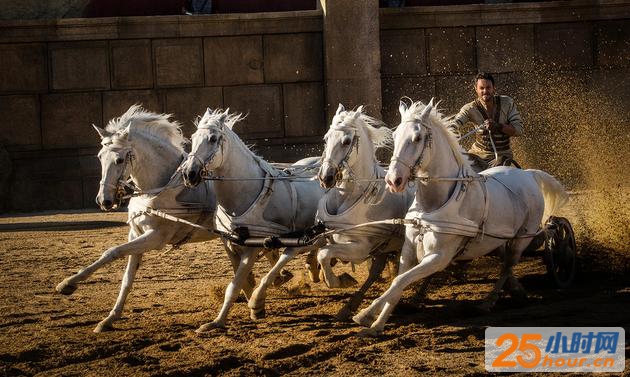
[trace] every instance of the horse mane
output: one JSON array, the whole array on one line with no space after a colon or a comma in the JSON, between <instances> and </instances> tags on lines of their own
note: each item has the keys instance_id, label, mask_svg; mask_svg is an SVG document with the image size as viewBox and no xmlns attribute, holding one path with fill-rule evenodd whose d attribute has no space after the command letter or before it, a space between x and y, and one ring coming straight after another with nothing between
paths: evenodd
<instances>
[{"instance_id":1,"label":"horse mane","mask_svg":"<svg viewBox=\"0 0 630 377\"><path fill-rule=\"evenodd\" d=\"M431 129L436 130L442 134L450 147L457 162L464 170L465 174L470 175L476 175L472 168L471 163L472 162L463 148L459 143L455 135L447 126L453 118L452 116L445 116L438 108L439 102L433 106L433 98L428 105L426 105L420 101L412 102L401 121L414 120L419 120L421 114L427 106L431 106L431 110L428 118L433 126Z\"/></svg>"},{"instance_id":2,"label":"horse mane","mask_svg":"<svg viewBox=\"0 0 630 377\"><path fill-rule=\"evenodd\" d=\"M357 125L362 127L367 133L375 149L382 147L384 148L391 149L393 145L393 141L392 130L386 127L385 123L362 112L362 106L357 109L349 111L343 111L334 117L330 129L357 128ZM353 119L358 112L358 117L355 121Z\"/></svg>"},{"instance_id":3,"label":"horse mane","mask_svg":"<svg viewBox=\"0 0 630 377\"><path fill-rule=\"evenodd\" d=\"M268 162L258 155L247 145L243 141L234 130L234 125L247 117L241 113L230 113L228 108L226 109L216 109L212 112L208 111L201 117L197 117L197 120L194 122L197 128L216 128L232 139L235 144L239 146L245 151L249 152L262 168L267 171L277 171L277 169Z\"/></svg>"},{"instance_id":4,"label":"horse mane","mask_svg":"<svg viewBox=\"0 0 630 377\"><path fill-rule=\"evenodd\" d=\"M134 104L123 114L119 117L111 119L105 127L106 131L113 133L119 133L129 127L130 131L129 139L133 139L133 134L140 134L156 140L160 142L165 142L174 147L183 153L186 140L182 133L180 123L170 119L172 114L159 114L146 110L139 104Z\"/></svg>"}]
</instances>

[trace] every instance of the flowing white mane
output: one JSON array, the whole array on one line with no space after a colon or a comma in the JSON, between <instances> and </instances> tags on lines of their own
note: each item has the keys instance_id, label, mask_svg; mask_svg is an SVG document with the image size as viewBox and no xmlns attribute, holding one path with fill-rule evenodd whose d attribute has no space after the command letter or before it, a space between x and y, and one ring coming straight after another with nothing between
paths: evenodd
<instances>
[{"instance_id":1,"label":"flowing white mane","mask_svg":"<svg viewBox=\"0 0 630 377\"><path fill-rule=\"evenodd\" d=\"M234 145L238 145L240 147L246 152L250 153L257 161L259 165L268 171L275 171L277 170L269 163L261 157L255 154L250 147L246 145L238 135L234 132L233 128L239 121L244 120L246 116L240 113L230 113L229 108L225 110L221 109L216 109L213 111L207 110L203 117L199 117L195 123L197 128L206 129L212 128L216 129L231 140Z\"/></svg>"},{"instance_id":2,"label":"flowing white mane","mask_svg":"<svg viewBox=\"0 0 630 377\"><path fill-rule=\"evenodd\" d=\"M402 122L409 121L419 120L423 111L424 111L427 106L431 106L429 115L427 119L430 123L431 129L441 133L453 152L453 154L459 165L463 167L466 174L471 175L476 175L471 166L471 161L466 152L459 143L455 135L447 126L452 117L443 115L437 107L439 103L434 105L432 99L428 105L423 104L421 101L413 102L409 107L402 118Z\"/></svg>"},{"instance_id":3,"label":"flowing white mane","mask_svg":"<svg viewBox=\"0 0 630 377\"><path fill-rule=\"evenodd\" d=\"M363 128L366 132L375 149L381 147L391 149L393 144L392 130L385 126L383 122L367 115L362 112L362 105L357 110L351 111L343 111L335 115L331 124L330 129L324 137L325 140L332 130L351 129Z\"/></svg>"},{"instance_id":4,"label":"flowing white mane","mask_svg":"<svg viewBox=\"0 0 630 377\"><path fill-rule=\"evenodd\" d=\"M130 134L128 139L133 140L133 134L139 134L168 144L184 153L184 145L186 141L182 133L180 124L176 121L170 121L171 114L157 114L144 109L138 104L131 106L126 112L119 117L111 119L105 128L109 132L114 133L113 137L115 138L116 134L122 132L129 127Z\"/></svg>"}]
</instances>

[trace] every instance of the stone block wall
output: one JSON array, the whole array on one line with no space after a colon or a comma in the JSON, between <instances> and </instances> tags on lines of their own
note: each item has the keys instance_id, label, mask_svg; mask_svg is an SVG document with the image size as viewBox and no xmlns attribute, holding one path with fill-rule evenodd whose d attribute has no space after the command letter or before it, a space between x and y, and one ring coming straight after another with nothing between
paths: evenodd
<instances>
[{"instance_id":1,"label":"stone block wall","mask_svg":"<svg viewBox=\"0 0 630 377\"><path fill-rule=\"evenodd\" d=\"M370 9L371 2L362 2L361 14L345 11L352 3L327 2L324 11L196 16L168 16L0 22L0 157L8 155L11 162L0 167L0 182L10 182L7 191L0 187L0 210L19 211L92 207L101 171L95 156L100 144L91 124L102 126L136 102L155 112L173 113L188 137L194 130L193 120L208 107L226 107L248 115L236 131L269 160L286 161L320 153L322 136L338 101L350 107L363 103L389 125L398 124L398 100L403 96L425 101L436 96L444 113L452 114L473 98L472 81L478 71L494 73L500 93L514 97L525 119L527 135L515 141L517 156L525 165L549 170L569 182L580 182L601 174L590 161L606 166L620 165L596 155L606 145L627 146L630 111L630 3L615 0L554 2ZM614 158L630 158L629 148L617 148L625 153ZM369 64L360 59L369 56Z\"/></svg>"},{"instance_id":2,"label":"stone block wall","mask_svg":"<svg viewBox=\"0 0 630 377\"><path fill-rule=\"evenodd\" d=\"M226 108L249 115L236 130L242 137L267 152L278 145L302 145L273 156L279 161L302 157L303 143L319 143L326 128L323 77L323 47L321 11L306 11L283 14L145 17L46 21L9 21L0 23L0 118L0 146L8 151L12 163L8 191L0 200L0 209L20 211L93 207L100 176L100 166L96 157L100 140L90 125L104 126L111 118L121 115L132 104L141 103L150 111L170 113L183 124L184 134L189 137L194 130L193 120L208 108Z\"/></svg>"},{"instance_id":3,"label":"stone block wall","mask_svg":"<svg viewBox=\"0 0 630 377\"><path fill-rule=\"evenodd\" d=\"M627 145L630 110L630 74L630 4L610 1L594 4L584 1L520 4L472 5L450 7L425 7L381 10L381 45L383 112L384 122L393 126L399 123L398 104L402 95L427 103L433 97L441 101L440 106L445 114L455 114L466 103L474 99L473 82L476 72L488 72L494 74L499 93L514 97L525 121L526 135L514 140L516 158L526 166L540 168L557 175L570 187L587 186L603 163L614 177L624 177L614 173L617 160L630 158L630 149L617 147Z\"/></svg>"}]
</instances>

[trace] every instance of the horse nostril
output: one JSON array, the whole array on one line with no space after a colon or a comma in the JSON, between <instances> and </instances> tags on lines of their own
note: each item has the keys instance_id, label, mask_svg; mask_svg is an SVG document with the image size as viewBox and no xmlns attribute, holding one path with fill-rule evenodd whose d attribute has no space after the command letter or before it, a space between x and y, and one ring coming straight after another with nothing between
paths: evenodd
<instances>
[{"instance_id":1,"label":"horse nostril","mask_svg":"<svg viewBox=\"0 0 630 377\"><path fill-rule=\"evenodd\" d=\"M109 209L110 208L111 208L113 204L112 201L108 200L104 200L102 204L103 204L104 207Z\"/></svg>"},{"instance_id":2,"label":"horse nostril","mask_svg":"<svg viewBox=\"0 0 630 377\"><path fill-rule=\"evenodd\" d=\"M190 170L188 174L188 178L190 181L194 180L196 176L196 172L194 170Z\"/></svg>"},{"instance_id":3,"label":"horse nostril","mask_svg":"<svg viewBox=\"0 0 630 377\"><path fill-rule=\"evenodd\" d=\"M396 187L400 186L402 183L402 177L397 177L395 181L395 183L394 181Z\"/></svg>"}]
</instances>

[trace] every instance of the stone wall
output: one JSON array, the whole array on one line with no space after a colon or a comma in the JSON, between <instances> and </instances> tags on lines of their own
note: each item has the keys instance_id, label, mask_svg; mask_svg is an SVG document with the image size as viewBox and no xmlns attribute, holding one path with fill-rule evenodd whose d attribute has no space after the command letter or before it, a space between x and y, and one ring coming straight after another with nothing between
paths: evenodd
<instances>
[{"instance_id":1,"label":"stone wall","mask_svg":"<svg viewBox=\"0 0 630 377\"><path fill-rule=\"evenodd\" d=\"M256 142L268 157L278 160L289 159L304 153L304 144L320 140L326 127L323 79L322 17L319 10L258 15L182 16L82 19L32 22L13 21L0 24L0 144L9 152L12 161L9 194L3 197L3 207L13 210L76 208L93 206L100 176L100 166L95 156L100 142L91 125L103 126L110 119L123 113L131 104L141 103L151 111L171 113L183 124L186 137L193 132L193 119L208 107L228 107L232 110L249 114L237 131L247 140ZM300 143L300 149L290 147Z\"/></svg>"},{"instance_id":2,"label":"stone wall","mask_svg":"<svg viewBox=\"0 0 630 377\"><path fill-rule=\"evenodd\" d=\"M445 114L455 114L461 106L474 99L473 80L477 72L488 72L494 74L499 93L514 97L525 121L526 135L515 140L516 158L526 166L540 168L559 176L570 187L588 186L600 170L606 171L612 184L627 184L626 175L618 171L619 162L630 158L629 138L630 98L630 3L622 1L574 1L522 4L472 5L449 7L422 7L403 9L385 9L381 11L381 40L383 120L391 126L399 122L398 103L403 95L426 103L432 96L440 100L440 107Z\"/></svg>"},{"instance_id":3,"label":"stone wall","mask_svg":"<svg viewBox=\"0 0 630 377\"><path fill-rule=\"evenodd\" d=\"M500 92L515 97L526 120L527 136L516 143L517 156L528 165L546 169L574 182L595 172L595 168L583 169L584 157L564 161L567 151L582 156L585 137L593 154L604 144L622 146L627 152L630 111L630 2L617 0L582 1L381 9L377 18L378 2L370 1L357 8L324 3L322 11L196 16L168 16L0 22L0 154L4 156L0 176L10 187L0 187L0 208L16 211L92 207L99 180L98 139L90 124L102 125L136 102L153 111L173 113L188 137L194 128L191 121L207 107L224 107L250 114L237 131L270 160L285 161L320 152L322 136L338 101L350 106L365 102L373 114L381 113L388 125L397 124L397 104L402 95L426 101L432 97L440 98L442 110L450 114L472 98L472 79L478 71L494 72ZM350 26L363 30L362 38L348 38ZM344 58L348 51L364 52L369 61L356 60L357 54ZM550 139L564 139L564 144L549 144ZM598 159L602 165L615 163Z\"/></svg>"}]
</instances>

